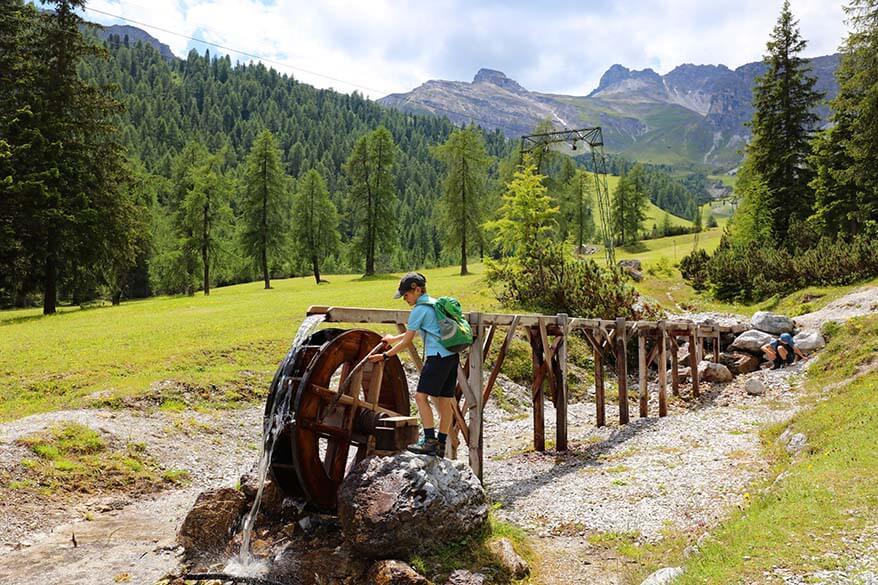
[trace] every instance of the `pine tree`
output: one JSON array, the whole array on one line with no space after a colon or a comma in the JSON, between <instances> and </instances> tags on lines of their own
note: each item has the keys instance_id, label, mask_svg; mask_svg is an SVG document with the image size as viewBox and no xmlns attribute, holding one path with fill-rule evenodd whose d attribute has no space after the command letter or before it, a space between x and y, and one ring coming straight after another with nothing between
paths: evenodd
<instances>
[{"instance_id":1,"label":"pine tree","mask_svg":"<svg viewBox=\"0 0 878 585\"><path fill-rule=\"evenodd\" d=\"M763 61L766 66L766 72L757 78L753 91L754 116L750 123L752 138L746 150L746 156L755 174L767 187L768 193L760 212L765 214L764 220L770 224L773 238L783 242L792 223L806 220L812 212L813 198L808 183L814 175L805 163L810 151L811 134L819 120L814 110L822 96L814 90L815 78L809 75L810 67L799 55L808 44L801 36L786 0L777 23L771 35Z\"/></svg>"},{"instance_id":2,"label":"pine tree","mask_svg":"<svg viewBox=\"0 0 878 585\"><path fill-rule=\"evenodd\" d=\"M281 153L273 134L265 129L255 140L245 164L241 187L242 195L240 202L241 208L240 212L242 225L241 240L245 255L261 268L265 289L270 289L269 259L279 254L285 246L288 228L290 223L288 213L292 179L283 173L281 162Z\"/></svg>"},{"instance_id":3,"label":"pine tree","mask_svg":"<svg viewBox=\"0 0 878 585\"><path fill-rule=\"evenodd\" d=\"M198 251L201 265L203 289L205 295L210 295L210 268L217 266L223 243L229 232L233 216L229 204L234 186L222 171L220 154L208 156L206 161L195 169L192 175L192 187L182 203L181 209L183 224L187 230L188 236L186 244L190 249Z\"/></svg>"},{"instance_id":4,"label":"pine tree","mask_svg":"<svg viewBox=\"0 0 878 585\"><path fill-rule=\"evenodd\" d=\"M318 171L311 168L299 181L293 204L293 215L296 219L292 227L292 238L299 255L310 263L315 280L318 286L321 282L320 264L329 256L338 252L340 240L338 230L338 216L336 208L330 199L325 180Z\"/></svg>"},{"instance_id":5,"label":"pine tree","mask_svg":"<svg viewBox=\"0 0 878 585\"><path fill-rule=\"evenodd\" d=\"M841 62L836 74L839 85L839 93L832 103L832 126L815 140L814 155L811 160L816 169L816 177L811 184L815 190L815 219L824 235L861 233L871 222L878 223L878 61L875 57L878 52L878 0L852 0L846 9L852 29L843 45Z\"/></svg>"},{"instance_id":6,"label":"pine tree","mask_svg":"<svg viewBox=\"0 0 878 585\"><path fill-rule=\"evenodd\" d=\"M483 236L480 225L484 222L488 168L492 161L486 150L484 138L473 125L468 128L455 130L445 143L433 149L433 155L446 165L446 175L443 186L443 197L440 202L440 216L446 244L449 248L460 246L460 275L468 275L467 262L469 251L467 247L468 239L481 243Z\"/></svg>"},{"instance_id":7,"label":"pine tree","mask_svg":"<svg viewBox=\"0 0 878 585\"><path fill-rule=\"evenodd\" d=\"M611 214L612 230L621 245L637 241L642 224L646 216L646 207L648 200L646 193L641 186L642 167L637 165L627 174L621 176L612 197L611 208Z\"/></svg>"},{"instance_id":8,"label":"pine tree","mask_svg":"<svg viewBox=\"0 0 878 585\"><path fill-rule=\"evenodd\" d=\"M593 202L594 180L593 175L581 169L577 169L568 182L562 207L562 216L566 217L567 224L571 226L577 246L577 251L581 252L585 243L593 236L595 228L593 216Z\"/></svg>"},{"instance_id":9,"label":"pine tree","mask_svg":"<svg viewBox=\"0 0 878 585\"><path fill-rule=\"evenodd\" d=\"M350 198L352 218L356 231L355 247L365 258L365 276L375 275L376 252L389 250L395 242L395 215L397 202L393 173L397 150L391 134L385 127L381 126L372 132L359 138L355 144L350 156L345 164L345 171L350 182Z\"/></svg>"},{"instance_id":10,"label":"pine tree","mask_svg":"<svg viewBox=\"0 0 878 585\"><path fill-rule=\"evenodd\" d=\"M173 290L179 284L187 295L194 295L197 284L198 249L194 246L196 225L185 212L184 203L195 186L195 174L197 169L207 164L209 153L199 140L190 140L173 162L171 176L172 190L169 196L168 206L173 213L177 242L168 258L171 263L166 271L169 275L173 275L173 284L168 283Z\"/></svg>"}]
</instances>

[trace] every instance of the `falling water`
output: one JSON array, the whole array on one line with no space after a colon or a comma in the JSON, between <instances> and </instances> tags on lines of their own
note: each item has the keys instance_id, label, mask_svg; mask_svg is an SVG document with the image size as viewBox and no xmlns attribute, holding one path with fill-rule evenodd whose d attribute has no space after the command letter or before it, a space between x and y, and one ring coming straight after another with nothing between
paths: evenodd
<instances>
[{"instance_id":1,"label":"falling water","mask_svg":"<svg viewBox=\"0 0 878 585\"><path fill-rule=\"evenodd\" d=\"M252 506L243 523L242 542L239 554L228 563L224 569L226 573L238 576L259 576L264 573L267 567L254 558L250 549L253 528L258 512L275 442L284 425L283 417L289 412L288 407L294 387L284 392L286 376L282 374L277 383L270 419L271 423L264 430L261 452L257 469L257 492ZM283 363L287 364L293 360L300 347L324 320L325 315L311 315L303 321L294 339L290 349Z\"/></svg>"}]
</instances>

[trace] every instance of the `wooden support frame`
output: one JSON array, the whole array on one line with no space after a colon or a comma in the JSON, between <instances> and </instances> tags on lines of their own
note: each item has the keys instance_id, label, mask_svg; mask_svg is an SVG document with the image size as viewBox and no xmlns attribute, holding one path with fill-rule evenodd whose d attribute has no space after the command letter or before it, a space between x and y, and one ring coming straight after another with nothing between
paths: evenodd
<instances>
[{"instance_id":1,"label":"wooden support frame","mask_svg":"<svg viewBox=\"0 0 878 585\"><path fill-rule=\"evenodd\" d=\"M624 318L618 318L615 323L614 340L618 389L619 419L620 425L629 423L628 395L627 388L627 346L626 323Z\"/></svg>"}]
</instances>

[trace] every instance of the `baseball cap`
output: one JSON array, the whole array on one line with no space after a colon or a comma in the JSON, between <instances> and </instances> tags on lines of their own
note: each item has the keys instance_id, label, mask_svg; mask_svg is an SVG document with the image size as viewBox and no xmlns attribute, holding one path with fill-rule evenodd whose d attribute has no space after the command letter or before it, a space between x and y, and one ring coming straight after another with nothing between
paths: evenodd
<instances>
[{"instance_id":1,"label":"baseball cap","mask_svg":"<svg viewBox=\"0 0 878 585\"><path fill-rule=\"evenodd\" d=\"M784 333L780 335L780 340L789 345L793 344L793 337L788 333Z\"/></svg>"},{"instance_id":2,"label":"baseball cap","mask_svg":"<svg viewBox=\"0 0 878 585\"><path fill-rule=\"evenodd\" d=\"M424 287L426 286L426 279L423 274L416 272L409 272L401 278L398 286L398 290L393 298L398 299L402 297L407 292L417 286Z\"/></svg>"}]
</instances>

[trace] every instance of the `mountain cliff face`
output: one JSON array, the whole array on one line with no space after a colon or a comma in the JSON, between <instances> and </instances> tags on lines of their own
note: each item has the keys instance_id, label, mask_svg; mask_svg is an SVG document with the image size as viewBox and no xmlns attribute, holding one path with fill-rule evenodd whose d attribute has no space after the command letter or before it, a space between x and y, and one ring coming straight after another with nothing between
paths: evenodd
<instances>
[{"instance_id":1,"label":"mountain cliff face","mask_svg":"<svg viewBox=\"0 0 878 585\"><path fill-rule=\"evenodd\" d=\"M127 35L129 44L133 45L140 41L146 44L151 45L157 50L164 59L169 61L175 59L175 56L167 44L162 43L143 30L133 26L123 25L110 25L112 26L100 27L96 26L90 27L96 36L102 40L106 40L113 36L118 36L123 43Z\"/></svg>"},{"instance_id":2,"label":"mountain cliff face","mask_svg":"<svg viewBox=\"0 0 878 585\"><path fill-rule=\"evenodd\" d=\"M389 95L377 101L383 105L413 112L443 115L460 124L472 121L489 128L499 128L512 138L530 132L538 121L549 118L558 127L602 126L608 150L625 154L631 158L653 162L709 164L720 167L734 166L741 160L740 150L749 139L749 130L744 124L753 117L752 92L756 77L765 71L764 63L754 62L733 70L723 65L682 64L663 76L650 69L635 71L616 63L605 72L596 88L587 96L569 96L531 92L498 70L481 69L471 83L432 80L407 93ZM810 59L813 74L817 79L817 89L831 99L838 92L834 74L840 60L837 54ZM830 111L824 104L816 111L825 122Z\"/></svg>"}]
</instances>

